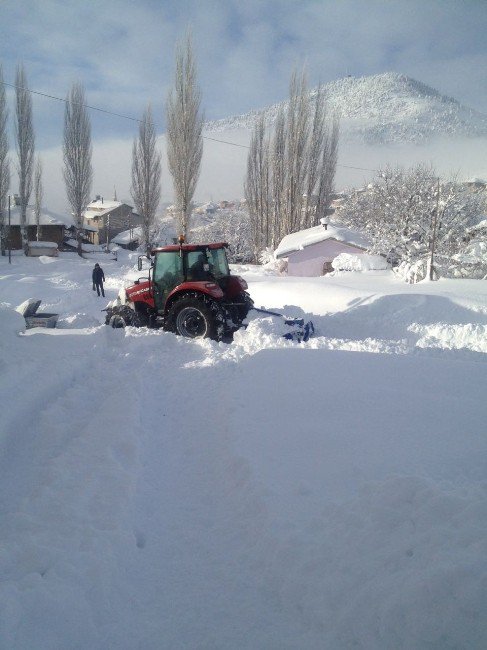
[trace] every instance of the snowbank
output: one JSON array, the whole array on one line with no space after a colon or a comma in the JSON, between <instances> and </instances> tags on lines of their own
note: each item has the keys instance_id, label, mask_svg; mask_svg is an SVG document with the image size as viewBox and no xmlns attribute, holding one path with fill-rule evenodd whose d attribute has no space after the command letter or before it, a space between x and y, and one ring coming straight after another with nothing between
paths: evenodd
<instances>
[{"instance_id":1,"label":"snowbank","mask_svg":"<svg viewBox=\"0 0 487 650\"><path fill-rule=\"evenodd\" d=\"M113 330L103 325L105 305L135 271L136 255L121 251L118 259L104 262L107 299L102 301L91 289L91 262L63 252L54 264L39 264L36 259L14 256L11 266L0 257L2 300L0 311L0 391L6 398L2 413L0 472L1 551L0 556L0 647L10 650L77 648L81 650L187 648L346 650L352 649L481 648L487 646L487 585L484 578L487 549L486 379L487 299L482 281L450 280L409 286L387 271L298 279L278 276L249 265L241 268L256 304L315 321L317 336L302 346L281 338L282 320L251 312L247 329L238 331L233 344L186 340L164 332L142 329ZM46 309L60 313L60 329L25 333L23 317L12 308L32 295L40 296Z\"/></svg>"},{"instance_id":2,"label":"snowbank","mask_svg":"<svg viewBox=\"0 0 487 650\"><path fill-rule=\"evenodd\" d=\"M335 271L354 271L361 272L375 270L384 270L390 267L385 258L379 255L367 255L369 254L354 255L343 253L335 258L332 262L332 266Z\"/></svg>"}]
</instances>

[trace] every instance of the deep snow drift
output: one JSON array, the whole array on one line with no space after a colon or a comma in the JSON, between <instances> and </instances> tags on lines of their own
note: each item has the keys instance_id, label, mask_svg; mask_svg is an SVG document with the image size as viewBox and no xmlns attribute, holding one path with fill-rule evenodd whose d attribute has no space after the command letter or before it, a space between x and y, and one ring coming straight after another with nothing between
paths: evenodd
<instances>
[{"instance_id":1,"label":"deep snow drift","mask_svg":"<svg viewBox=\"0 0 487 650\"><path fill-rule=\"evenodd\" d=\"M487 647L487 468L486 409L487 295L483 281L444 281L407 286L388 272L351 273L312 279L278 277L257 267L240 267L257 305L313 318L318 335L304 346L281 339L276 319L253 316L231 345L181 339L171 334L140 329L112 330L102 325L104 301L91 291L91 261L63 253L59 258L0 258L0 356L2 407L0 443L0 648L11 650L106 650L216 649L481 648ZM58 330L23 330L23 319L13 308L30 297L42 298L42 309L60 314ZM136 277L135 256L122 255L117 262L100 260L107 277L107 300L113 297L128 277Z\"/></svg>"}]
</instances>

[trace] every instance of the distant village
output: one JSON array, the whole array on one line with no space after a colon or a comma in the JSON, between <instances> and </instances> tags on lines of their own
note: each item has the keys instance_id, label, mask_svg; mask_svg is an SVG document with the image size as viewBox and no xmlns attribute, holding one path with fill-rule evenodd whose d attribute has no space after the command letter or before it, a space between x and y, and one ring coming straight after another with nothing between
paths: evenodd
<instances>
[{"instance_id":1,"label":"distant village","mask_svg":"<svg viewBox=\"0 0 487 650\"><path fill-rule=\"evenodd\" d=\"M106 199L99 194L87 205L83 215L81 234L83 247L87 250L97 247L117 246L132 250L137 249L140 243L142 219L129 204L118 200L115 192L113 199ZM40 251L42 243L52 250L77 251L76 228L72 215L60 214L43 207L37 224L33 206L29 206L27 212L28 239L31 248L30 255L37 256L45 253ZM223 200L216 203L212 202L195 205L193 212L195 223L200 226L209 223L220 211L245 210L245 200ZM7 242L12 250L20 250L22 246L20 227L20 198L15 194L10 210L10 215L6 220L9 225L9 236ZM174 206L168 205L158 217L159 224L165 224L167 235L171 241L178 236L175 230L170 228L174 214ZM160 244L171 242L161 241Z\"/></svg>"},{"instance_id":2,"label":"distant village","mask_svg":"<svg viewBox=\"0 0 487 650\"><path fill-rule=\"evenodd\" d=\"M366 233L341 222L344 211L360 195L372 192L373 185L356 190L332 194L329 212L332 217L323 219L315 226L297 231L282 238L275 250L270 252L283 271L290 275L305 276L320 276L336 270L333 265L342 255L361 256L365 257L372 247ZM107 199L98 194L85 208L81 230L82 246L85 252L101 251L114 252L119 248L137 250L142 242L142 219L130 204L118 200L115 191L113 198ZM231 244L230 260L236 262L249 262L252 258L249 233L250 223L245 199L229 200L224 199L195 205L192 212L191 228L193 240L203 241L227 241ZM30 205L27 214L28 226L29 256L57 255L59 251L77 251L76 227L72 215L62 215L43 208L36 223L35 210ZM178 237L175 205L166 205L157 217L153 233L153 242L158 245L174 244ZM13 250L20 250L22 246L20 222L20 202L15 195L10 209L8 246ZM487 195L487 181L474 177L463 183L464 189L481 196ZM485 218L479 225L483 242L487 229ZM383 261L377 254L373 263L377 269L383 268ZM475 227L469 237L475 241Z\"/></svg>"}]
</instances>

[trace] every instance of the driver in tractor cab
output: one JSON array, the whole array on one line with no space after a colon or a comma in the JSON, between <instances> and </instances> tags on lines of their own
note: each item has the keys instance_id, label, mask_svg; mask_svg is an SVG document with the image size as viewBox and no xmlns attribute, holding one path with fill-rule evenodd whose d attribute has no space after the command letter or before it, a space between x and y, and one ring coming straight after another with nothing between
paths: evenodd
<instances>
[{"instance_id":1,"label":"driver in tractor cab","mask_svg":"<svg viewBox=\"0 0 487 650\"><path fill-rule=\"evenodd\" d=\"M204 280L208 279L209 275L209 266L208 261L205 254L201 252L195 262L192 264L188 270L188 279L197 281L200 280Z\"/></svg>"}]
</instances>

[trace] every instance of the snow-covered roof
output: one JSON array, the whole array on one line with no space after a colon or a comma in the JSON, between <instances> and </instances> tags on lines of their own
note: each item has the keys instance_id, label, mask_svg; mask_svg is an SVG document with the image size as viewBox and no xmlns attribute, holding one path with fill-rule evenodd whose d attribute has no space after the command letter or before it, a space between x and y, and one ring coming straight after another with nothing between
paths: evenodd
<instances>
[{"instance_id":1,"label":"snow-covered roof","mask_svg":"<svg viewBox=\"0 0 487 650\"><path fill-rule=\"evenodd\" d=\"M332 239L353 245L363 249L368 249L370 246L370 242L363 234L338 224L329 224L327 228L321 225L290 234L283 238L275 252L276 258L285 256L292 252L304 249L306 247L324 241L328 239Z\"/></svg>"},{"instance_id":2,"label":"snow-covered roof","mask_svg":"<svg viewBox=\"0 0 487 650\"><path fill-rule=\"evenodd\" d=\"M113 209L123 204L119 201L112 200L112 201L101 199L96 199L87 205L87 209L98 209L103 211L109 209Z\"/></svg>"},{"instance_id":3,"label":"snow-covered roof","mask_svg":"<svg viewBox=\"0 0 487 650\"><path fill-rule=\"evenodd\" d=\"M106 200L99 198L101 199L96 199L88 204L85 211L83 216L88 219L90 219L104 215L121 206L126 205L133 210L132 206L124 203L117 200Z\"/></svg>"},{"instance_id":4,"label":"snow-covered roof","mask_svg":"<svg viewBox=\"0 0 487 650\"><path fill-rule=\"evenodd\" d=\"M139 227L132 228L134 229L124 231L120 233L111 239L112 243L121 244L128 244L132 242L136 241L140 239L142 234L142 229Z\"/></svg>"},{"instance_id":5,"label":"snow-covered roof","mask_svg":"<svg viewBox=\"0 0 487 650\"><path fill-rule=\"evenodd\" d=\"M42 208L40 216L40 225L45 226L60 225L68 227L74 225L73 217L69 214L63 215L56 213L44 208ZM10 213L10 224L13 226L20 226L20 206L12 206ZM28 226L36 226L36 220L33 206L29 205L26 212L26 220ZM5 212L5 223L8 223L8 214Z\"/></svg>"},{"instance_id":6,"label":"snow-covered roof","mask_svg":"<svg viewBox=\"0 0 487 650\"><path fill-rule=\"evenodd\" d=\"M469 184L476 184L487 185L487 181L481 178L477 177L473 177L465 181Z\"/></svg>"},{"instance_id":7,"label":"snow-covered roof","mask_svg":"<svg viewBox=\"0 0 487 650\"><path fill-rule=\"evenodd\" d=\"M30 248L57 248L58 244L54 242L42 241L29 241L28 244Z\"/></svg>"}]
</instances>

